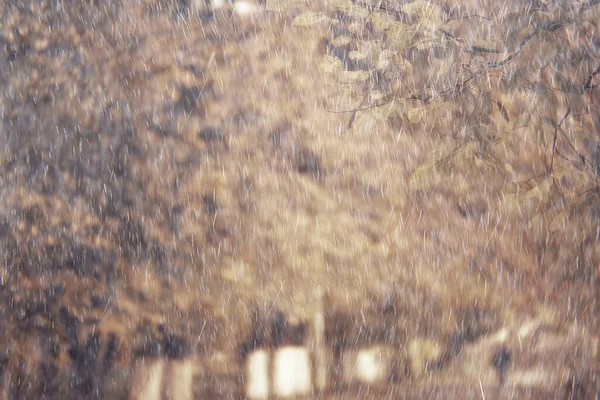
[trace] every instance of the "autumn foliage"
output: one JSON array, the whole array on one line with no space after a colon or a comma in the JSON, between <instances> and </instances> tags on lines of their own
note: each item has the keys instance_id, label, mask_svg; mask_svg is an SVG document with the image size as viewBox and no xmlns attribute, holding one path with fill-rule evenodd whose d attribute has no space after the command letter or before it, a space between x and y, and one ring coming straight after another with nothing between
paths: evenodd
<instances>
[{"instance_id":1,"label":"autumn foliage","mask_svg":"<svg viewBox=\"0 0 600 400\"><path fill-rule=\"evenodd\" d=\"M600 39L596 27L599 15L597 2L540 2L536 5L514 4L481 9L481 15L458 3L420 0L404 4L400 2L364 2L341 0L303 12L295 18L294 25L303 27L315 24L328 24L332 30L327 53L322 55L322 71L336 87L335 112L347 112L348 127L358 133L374 129L381 120L403 131L420 131L440 140L435 149L412 173L409 186L414 190L427 190L448 174L463 173L474 168L503 175L504 206L516 209L529 221L547 213L551 214L551 224L558 226L584 205L596 204L598 197L598 132L599 116L597 90L600 67ZM271 9L301 6L295 1L272 1Z\"/></svg>"}]
</instances>

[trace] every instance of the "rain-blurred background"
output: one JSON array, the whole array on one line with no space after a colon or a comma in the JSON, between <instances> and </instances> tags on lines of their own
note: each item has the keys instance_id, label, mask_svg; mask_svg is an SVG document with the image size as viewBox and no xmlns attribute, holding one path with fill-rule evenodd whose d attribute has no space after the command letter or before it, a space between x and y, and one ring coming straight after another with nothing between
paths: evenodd
<instances>
[{"instance_id":1,"label":"rain-blurred background","mask_svg":"<svg viewBox=\"0 0 600 400\"><path fill-rule=\"evenodd\" d=\"M396 398L545 398L590 399L598 397L599 254L600 68L600 3L596 0L498 1L303 1L285 0L250 3L248 14L230 3L216 9L208 2L187 0L0 0L0 168L0 398L126 398L133 364L140 355L194 359L197 366L196 398L237 398L239 381L218 378L238 374L236 350L249 333L253 307L268 316L276 310L306 321L325 303L326 318L347 315L346 334L358 344L381 342L397 351L395 379L379 391ZM372 397L360 391L331 396Z\"/></svg>"}]
</instances>

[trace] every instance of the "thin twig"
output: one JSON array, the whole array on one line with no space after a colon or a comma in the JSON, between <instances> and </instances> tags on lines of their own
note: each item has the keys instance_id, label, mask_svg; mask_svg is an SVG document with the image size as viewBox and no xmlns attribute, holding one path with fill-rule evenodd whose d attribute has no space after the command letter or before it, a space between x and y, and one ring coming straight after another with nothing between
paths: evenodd
<instances>
[{"instance_id":1,"label":"thin twig","mask_svg":"<svg viewBox=\"0 0 600 400\"><path fill-rule=\"evenodd\" d=\"M565 114L559 123L556 125L553 139L552 154L551 158L550 167L548 171L547 172L551 174L553 170L554 158L556 151L556 146L558 134L560 127L566 120L570 114L571 112L571 108L568 108Z\"/></svg>"}]
</instances>

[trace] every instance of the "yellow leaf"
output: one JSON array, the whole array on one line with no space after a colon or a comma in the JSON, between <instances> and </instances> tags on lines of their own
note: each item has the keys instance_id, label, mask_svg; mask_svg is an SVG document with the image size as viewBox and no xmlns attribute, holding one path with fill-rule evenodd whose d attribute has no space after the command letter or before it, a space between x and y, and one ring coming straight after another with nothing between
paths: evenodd
<instances>
[{"instance_id":1,"label":"yellow leaf","mask_svg":"<svg viewBox=\"0 0 600 400\"><path fill-rule=\"evenodd\" d=\"M410 110L409 109L407 117L410 123L412 124L416 124L422 122L423 118L423 109L421 108L414 108Z\"/></svg>"},{"instance_id":2,"label":"yellow leaf","mask_svg":"<svg viewBox=\"0 0 600 400\"><path fill-rule=\"evenodd\" d=\"M348 55L348 57L352 60L362 60L366 58L366 55L358 51L350 51Z\"/></svg>"},{"instance_id":3,"label":"yellow leaf","mask_svg":"<svg viewBox=\"0 0 600 400\"><path fill-rule=\"evenodd\" d=\"M443 167L445 171L452 172L460 172L469 169L477 159L477 155L479 154L479 148L477 142L472 141L455 148L446 154L443 159Z\"/></svg>"},{"instance_id":4,"label":"yellow leaf","mask_svg":"<svg viewBox=\"0 0 600 400\"><path fill-rule=\"evenodd\" d=\"M394 61L396 56L399 52L387 49L383 49L379 54L379 68L384 68L388 66L390 62Z\"/></svg>"},{"instance_id":5,"label":"yellow leaf","mask_svg":"<svg viewBox=\"0 0 600 400\"><path fill-rule=\"evenodd\" d=\"M374 32L379 32L384 31L392 27L396 20L389 15L388 14L384 14L380 12L373 12L369 17L369 21L371 22L372 28Z\"/></svg>"},{"instance_id":6,"label":"yellow leaf","mask_svg":"<svg viewBox=\"0 0 600 400\"><path fill-rule=\"evenodd\" d=\"M382 41L378 40L357 40L356 43L356 50L364 54L367 59L372 60L378 60L378 56L383 50L384 45Z\"/></svg>"},{"instance_id":7,"label":"yellow leaf","mask_svg":"<svg viewBox=\"0 0 600 400\"><path fill-rule=\"evenodd\" d=\"M340 77L345 81L352 81L365 82L369 80L370 76L369 72L365 71L358 70L356 71L342 71Z\"/></svg>"},{"instance_id":8,"label":"yellow leaf","mask_svg":"<svg viewBox=\"0 0 600 400\"><path fill-rule=\"evenodd\" d=\"M477 143L473 142L468 142L456 147L453 141L445 145L442 144L438 149L429 154L428 160L415 169L411 175L409 183L410 188L414 190L423 190L435 184L441 177L441 172L450 173L463 172L470 168L477 159L479 152Z\"/></svg>"},{"instance_id":9,"label":"yellow leaf","mask_svg":"<svg viewBox=\"0 0 600 400\"><path fill-rule=\"evenodd\" d=\"M347 28L349 32L355 35L360 37L363 33L365 30L365 25L360 23L353 23L349 25L348 24Z\"/></svg>"},{"instance_id":10,"label":"yellow leaf","mask_svg":"<svg viewBox=\"0 0 600 400\"><path fill-rule=\"evenodd\" d=\"M322 72L325 73L335 73L341 71L342 67L342 63L339 58L327 55L322 55L319 65Z\"/></svg>"},{"instance_id":11,"label":"yellow leaf","mask_svg":"<svg viewBox=\"0 0 600 400\"><path fill-rule=\"evenodd\" d=\"M308 11L294 18L292 25L295 26L309 26L318 23L322 21L328 20L328 17L323 14L319 13L312 12Z\"/></svg>"},{"instance_id":12,"label":"yellow leaf","mask_svg":"<svg viewBox=\"0 0 600 400\"><path fill-rule=\"evenodd\" d=\"M358 111L352 124L352 128L356 134L362 134L369 133L374 131L377 123L377 120L371 112Z\"/></svg>"},{"instance_id":13,"label":"yellow leaf","mask_svg":"<svg viewBox=\"0 0 600 400\"><path fill-rule=\"evenodd\" d=\"M335 47L345 46L346 45L350 44L353 40L351 37L347 36L340 36L332 40L331 44Z\"/></svg>"},{"instance_id":14,"label":"yellow leaf","mask_svg":"<svg viewBox=\"0 0 600 400\"><path fill-rule=\"evenodd\" d=\"M385 94L378 90L373 90L375 91L371 91L369 95L370 99L375 101L383 99L385 96Z\"/></svg>"},{"instance_id":15,"label":"yellow leaf","mask_svg":"<svg viewBox=\"0 0 600 400\"><path fill-rule=\"evenodd\" d=\"M437 43L434 39L426 38L425 38L421 40L416 44L416 48L419 50L426 50L431 48L435 46Z\"/></svg>"},{"instance_id":16,"label":"yellow leaf","mask_svg":"<svg viewBox=\"0 0 600 400\"><path fill-rule=\"evenodd\" d=\"M374 117L375 118L380 121L384 121L393 116L396 107L394 103L392 102L391 102L372 109L372 113Z\"/></svg>"},{"instance_id":17,"label":"yellow leaf","mask_svg":"<svg viewBox=\"0 0 600 400\"><path fill-rule=\"evenodd\" d=\"M435 102L425 106L424 109L426 115L432 115L436 118L431 118L427 120L428 126L435 127L444 127L451 126L455 119L454 113L457 106L454 102Z\"/></svg>"},{"instance_id":18,"label":"yellow leaf","mask_svg":"<svg viewBox=\"0 0 600 400\"><path fill-rule=\"evenodd\" d=\"M537 182L531 187L525 188L521 191L514 194L506 196L503 204L511 210L516 211L529 220L553 207L553 199L557 199L559 195L555 186L553 177L549 177ZM568 169L556 169L554 179L560 179Z\"/></svg>"},{"instance_id":19,"label":"yellow leaf","mask_svg":"<svg viewBox=\"0 0 600 400\"><path fill-rule=\"evenodd\" d=\"M505 45L501 40L494 38L489 38L485 39L477 38L472 44L472 48L476 51L486 53L498 54L506 51Z\"/></svg>"},{"instance_id":20,"label":"yellow leaf","mask_svg":"<svg viewBox=\"0 0 600 400\"><path fill-rule=\"evenodd\" d=\"M395 50L402 51L410 46L411 41L415 38L416 28L409 25L398 22L393 24L385 33L386 38L389 42L393 44Z\"/></svg>"},{"instance_id":21,"label":"yellow leaf","mask_svg":"<svg viewBox=\"0 0 600 400\"><path fill-rule=\"evenodd\" d=\"M390 109L389 114L389 118L394 118L405 119L409 109L409 104L408 106L406 102L399 100L394 100L393 102L389 104Z\"/></svg>"},{"instance_id":22,"label":"yellow leaf","mask_svg":"<svg viewBox=\"0 0 600 400\"><path fill-rule=\"evenodd\" d=\"M432 18L426 17L421 17L420 22L421 28L427 31L432 32L437 32L440 28L442 25L441 19L439 19L436 17Z\"/></svg>"},{"instance_id":23,"label":"yellow leaf","mask_svg":"<svg viewBox=\"0 0 600 400\"><path fill-rule=\"evenodd\" d=\"M428 162L421 165L414 170L409 179L409 185L410 189L415 190L422 190L426 189L435 184L435 182L439 179L439 175L436 170L434 162Z\"/></svg>"},{"instance_id":24,"label":"yellow leaf","mask_svg":"<svg viewBox=\"0 0 600 400\"><path fill-rule=\"evenodd\" d=\"M335 1L333 4L334 7L339 10L342 11L352 17L358 19L367 18L371 12L367 8L353 4L351 1L340 0L342 1Z\"/></svg>"},{"instance_id":25,"label":"yellow leaf","mask_svg":"<svg viewBox=\"0 0 600 400\"><path fill-rule=\"evenodd\" d=\"M282 11L291 6L292 5L296 4L301 2L301 0L267 0L266 5L266 10L271 11Z\"/></svg>"},{"instance_id":26,"label":"yellow leaf","mask_svg":"<svg viewBox=\"0 0 600 400\"><path fill-rule=\"evenodd\" d=\"M402 12L408 16L409 18L413 17L417 17L421 19L427 19L431 21L441 21L444 16L442 9L438 6L428 1L422 0L418 0L411 3L406 4L401 7Z\"/></svg>"},{"instance_id":27,"label":"yellow leaf","mask_svg":"<svg viewBox=\"0 0 600 400\"><path fill-rule=\"evenodd\" d=\"M428 155L428 160L416 168L411 174L409 181L409 187L413 190L423 190L435 184L439 179L439 172L440 162L445 156L445 150L443 147L433 151Z\"/></svg>"}]
</instances>

